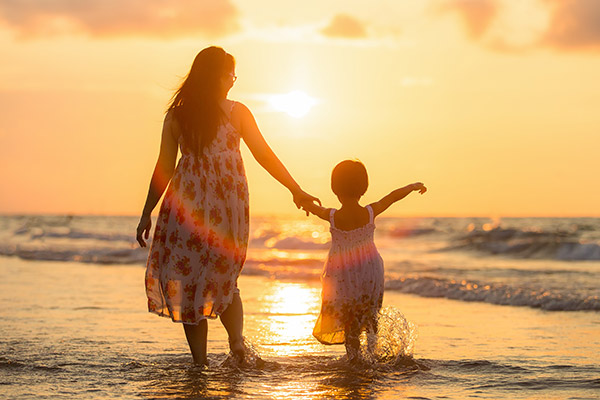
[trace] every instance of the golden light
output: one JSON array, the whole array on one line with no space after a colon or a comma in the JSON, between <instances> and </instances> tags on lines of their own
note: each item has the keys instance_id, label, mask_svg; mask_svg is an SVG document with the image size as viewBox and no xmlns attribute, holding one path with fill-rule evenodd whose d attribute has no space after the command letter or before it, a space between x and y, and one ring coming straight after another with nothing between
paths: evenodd
<instances>
[{"instance_id":1,"label":"golden light","mask_svg":"<svg viewBox=\"0 0 600 400\"><path fill-rule=\"evenodd\" d=\"M281 112L284 112L295 118L300 118L306 115L311 110L313 106L317 104L317 100L314 98L309 96L302 91L296 90L285 94L275 95L271 95L268 100L269 105L274 109Z\"/></svg>"},{"instance_id":2,"label":"golden light","mask_svg":"<svg viewBox=\"0 0 600 400\"><path fill-rule=\"evenodd\" d=\"M266 347L270 347L273 352L279 355L288 355L308 352L318 344L312 337L312 331L320 305L320 289L303 284L276 282L266 294L261 302L269 307L263 311L270 315L264 321L264 328L262 332L265 336L262 340Z\"/></svg>"}]
</instances>

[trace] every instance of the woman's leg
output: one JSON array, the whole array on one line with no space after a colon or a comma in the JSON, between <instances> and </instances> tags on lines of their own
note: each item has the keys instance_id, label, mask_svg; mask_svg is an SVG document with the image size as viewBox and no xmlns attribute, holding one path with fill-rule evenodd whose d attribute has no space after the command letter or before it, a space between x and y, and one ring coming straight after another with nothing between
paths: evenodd
<instances>
[{"instance_id":1,"label":"woman's leg","mask_svg":"<svg viewBox=\"0 0 600 400\"><path fill-rule=\"evenodd\" d=\"M231 350L236 357L243 358L244 356L243 333L243 306L239 293L234 293L232 302L224 312L220 315L221 321L229 336L229 342Z\"/></svg>"},{"instance_id":2,"label":"woman's leg","mask_svg":"<svg viewBox=\"0 0 600 400\"><path fill-rule=\"evenodd\" d=\"M194 363L201 365L208 365L207 358L207 332L208 324L206 318L196 325L183 324L187 340L193 357Z\"/></svg>"}]
</instances>

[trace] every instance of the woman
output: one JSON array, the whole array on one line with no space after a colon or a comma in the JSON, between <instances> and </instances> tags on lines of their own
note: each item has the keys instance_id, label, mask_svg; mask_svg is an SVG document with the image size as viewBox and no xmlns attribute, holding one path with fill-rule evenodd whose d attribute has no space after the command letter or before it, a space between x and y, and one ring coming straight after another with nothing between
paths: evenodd
<instances>
[{"instance_id":1,"label":"woman","mask_svg":"<svg viewBox=\"0 0 600 400\"><path fill-rule=\"evenodd\" d=\"M159 156L152 178L143 212L137 230L137 241L145 248L151 227L151 213L169 183L159 214L147 262L146 285L149 311L183 324L194 362L207 365L207 319L219 317L228 333L231 352L241 360L244 355L243 335L243 310L237 283L246 255L249 224L247 183L239 147L240 139L244 140L254 157L273 177L290 190L297 208L304 202L319 201L301 189L265 141L249 109L240 103L228 100L227 95L236 79L234 58L220 47L210 47L201 51L196 57L188 75L171 100L164 122ZM182 155L175 169L178 147Z\"/></svg>"}]
</instances>

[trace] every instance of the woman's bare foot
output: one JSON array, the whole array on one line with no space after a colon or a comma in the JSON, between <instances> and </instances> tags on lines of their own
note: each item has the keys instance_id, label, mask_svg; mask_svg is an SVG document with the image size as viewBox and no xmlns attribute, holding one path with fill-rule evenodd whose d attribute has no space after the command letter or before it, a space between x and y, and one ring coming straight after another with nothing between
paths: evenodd
<instances>
[{"instance_id":1,"label":"woman's bare foot","mask_svg":"<svg viewBox=\"0 0 600 400\"><path fill-rule=\"evenodd\" d=\"M209 366L209 364L207 358L202 358L204 359L197 359L199 360L194 359L194 365L200 367L204 368L208 368Z\"/></svg>"},{"instance_id":2,"label":"woman's bare foot","mask_svg":"<svg viewBox=\"0 0 600 400\"><path fill-rule=\"evenodd\" d=\"M238 339L233 340L229 340L230 349L232 353L238 361L238 362L242 362L244 360L245 356L245 348L243 336Z\"/></svg>"}]
</instances>

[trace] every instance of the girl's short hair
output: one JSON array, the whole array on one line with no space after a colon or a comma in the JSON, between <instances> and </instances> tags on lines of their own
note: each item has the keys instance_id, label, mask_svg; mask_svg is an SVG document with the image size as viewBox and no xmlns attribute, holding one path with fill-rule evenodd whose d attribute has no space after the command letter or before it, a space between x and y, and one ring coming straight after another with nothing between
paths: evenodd
<instances>
[{"instance_id":1,"label":"girl's short hair","mask_svg":"<svg viewBox=\"0 0 600 400\"><path fill-rule=\"evenodd\" d=\"M360 161L354 160L344 160L335 166L332 172L331 179L331 187L333 191L337 196L348 197L356 197L360 198L366 191L368 187L368 176L366 168Z\"/></svg>"}]
</instances>

